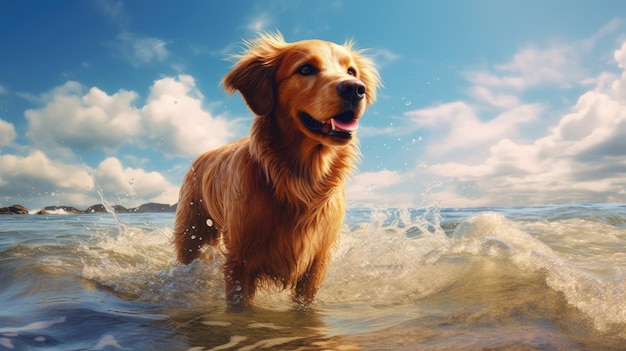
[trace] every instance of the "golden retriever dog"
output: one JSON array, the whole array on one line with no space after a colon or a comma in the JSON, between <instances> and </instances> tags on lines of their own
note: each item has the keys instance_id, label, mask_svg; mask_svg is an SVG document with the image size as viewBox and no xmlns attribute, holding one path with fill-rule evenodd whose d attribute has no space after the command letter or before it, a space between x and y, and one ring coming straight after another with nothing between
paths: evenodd
<instances>
[{"instance_id":1,"label":"golden retriever dog","mask_svg":"<svg viewBox=\"0 0 626 351\"><path fill-rule=\"evenodd\" d=\"M359 154L355 133L365 109L375 101L379 78L373 62L354 49L351 41L341 45L319 40L310 40L286 43L280 33L263 35L246 43L247 48L223 80L223 86L228 93L240 92L248 106L255 115L249 136L199 156L192 165L181 188L174 229L174 242L179 262L188 264L201 256L205 245L220 247L225 257L223 269L228 306L246 306L251 304L258 286L273 284L291 291L295 302L306 304L313 301L328 268L331 250L337 241L345 214L345 184Z\"/></svg>"}]
</instances>

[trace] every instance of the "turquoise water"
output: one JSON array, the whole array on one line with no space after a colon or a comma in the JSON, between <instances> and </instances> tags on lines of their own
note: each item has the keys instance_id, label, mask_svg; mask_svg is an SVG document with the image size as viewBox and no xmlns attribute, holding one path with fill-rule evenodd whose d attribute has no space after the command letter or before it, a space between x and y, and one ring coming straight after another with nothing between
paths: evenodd
<instances>
[{"instance_id":1,"label":"turquoise water","mask_svg":"<svg viewBox=\"0 0 626 351\"><path fill-rule=\"evenodd\" d=\"M419 209L351 208L328 274L315 304L304 311L292 305L285 291L262 291L253 308L238 312L226 311L219 257L210 262L197 261L187 267L175 263L171 242L172 214L76 215L29 215L0 217L0 350L511 350L626 350L626 205L572 205L541 207L454 209Z\"/></svg>"}]
</instances>

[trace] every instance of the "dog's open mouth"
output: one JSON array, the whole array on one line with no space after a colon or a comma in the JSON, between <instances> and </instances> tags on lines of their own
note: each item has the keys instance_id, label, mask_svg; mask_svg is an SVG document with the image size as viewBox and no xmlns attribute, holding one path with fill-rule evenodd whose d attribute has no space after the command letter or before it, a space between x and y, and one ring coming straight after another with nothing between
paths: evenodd
<instances>
[{"instance_id":1,"label":"dog's open mouth","mask_svg":"<svg viewBox=\"0 0 626 351\"><path fill-rule=\"evenodd\" d=\"M324 122L320 122L316 120L310 115L303 111L298 114L304 126L314 132L329 136L347 139L351 138L354 131L358 129L359 124L357 119L355 119L355 113L351 110L347 110L329 119Z\"/></svg>"}]
</instances>

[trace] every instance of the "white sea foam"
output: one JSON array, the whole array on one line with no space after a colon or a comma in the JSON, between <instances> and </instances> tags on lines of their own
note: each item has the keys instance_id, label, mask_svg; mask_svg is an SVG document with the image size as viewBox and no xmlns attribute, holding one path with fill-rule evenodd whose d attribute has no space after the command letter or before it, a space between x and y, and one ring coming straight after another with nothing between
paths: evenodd
<instances>
[{"instance_id":1,"label":"white sea foam","mask_svg":"<svg viewBox=\"0 0 626 351\"><path fill-rule=\"evenodd\" d=\"M46 212L46 214L53 215L65 215L69 214L65 209L61 208L57 208L55 209L45 210ZM29 209L29 214L38 214L43 209L31 209L30 211Z\"/></svg>"},{"instance_id":2,"label":"white sea foam","mask_svg":"<svg viewBox=\"0 0 626 351\"><path fill-rule=\"evenodd\" d=\"M481 293L480 283L499 279L503 276L517 276L518 284L534 284L532 277L544 277L545 284L555 291L563 294L568 303L589 317L599 331L610 332L626 326L626 303L623 297L626 286L625 276L599 276L581 267L581 263L567 260L571 257L551 247L555 244L538 239L542 236L527 229L533 225L508 220L501 214L488 212L475 215L462 222L451 236L446 235L437 222L400 211L393 214L373 211L369 221L360 221L352 227L344 226L340 242L335 252L326 278L318 295L320 304L366 304L372 306L390 306L410 304L441 293L461 284L474 284L473 290ZM102 233L95 236L91 242L82 246L83 266L82 271L83 277L112 288L119 293L173 307L182 304L204 304L211 308L219 308L224 306L223 279L221 272L221 257L209 262L196 261L188 267L175 263L170 226L148 230L122 225L118 233ZM257 298L260 305L272 307L289 304L288 293L260 292ZM552 223L549 229L559 231L559 223ZM457 292L462 299L462 289ZM477 281L467 281L468 277Z\"/></svg>"},{"instance_id":3,"label":"white sea foam","mask_svg":"<svg viewBox=\"0 0 626 351\"><path fill-rule=\"evenodd\" d=\"M500 214L494 213L484 213L470 218L459 226L454 234L455 243L451 248L451 252L468 252L474 255L497 257L509 260L525 271L546 273L546 282L551 288L564 294L568 302L590 317L594 322L597 329L604 332L609 331L616 325L624 326L626 322L626 300L623 295L626 290L626 281L623 276L601 277L592 273L587 270L579 268L582 264L575 265L560 255L551 248L520 228ZM585 233L587 241L587 250L592 243L591 236L596 237L599 233ZM552 229L556 231L562 230L563 223L559 225L553 224Z\"/></svg>"}]
</instances>

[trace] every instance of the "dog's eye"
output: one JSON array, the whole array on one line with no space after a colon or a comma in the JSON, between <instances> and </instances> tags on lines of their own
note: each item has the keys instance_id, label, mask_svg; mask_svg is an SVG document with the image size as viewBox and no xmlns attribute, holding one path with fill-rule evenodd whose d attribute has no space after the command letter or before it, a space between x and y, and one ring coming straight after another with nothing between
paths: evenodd
<instances>
[{"instance_id":1,"label":"dog's eye","mask_svg":"<svg viewBox=\"0 0 626 351\"><path fill-rule=\"evenodd\" d=\"M349 68L347 72L349 75L354 76L356 77L357 73L355 69L353 68Z\"/></svg>"},{"instance_id":2,"label":"dog's eye","mask_svg":"<svg viewBox=\"0 0 626 351\"><path fill-rule=\"evenodd\" d=\"M304 64L298 68L297 73L304 76L307 76L316 74L318 72L316 68L313 65L309 64Z\"/></svg>"}]
</instances>

